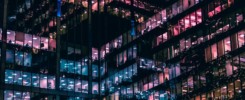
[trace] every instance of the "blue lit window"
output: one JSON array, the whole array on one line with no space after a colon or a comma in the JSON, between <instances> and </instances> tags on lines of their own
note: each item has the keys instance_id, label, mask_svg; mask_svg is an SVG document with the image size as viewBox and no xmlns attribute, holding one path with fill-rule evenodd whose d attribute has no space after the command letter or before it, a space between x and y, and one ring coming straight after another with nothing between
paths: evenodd
<instances>
[{"instance_id":1,"label":"blue lit window","mask_svg":"<svg viewBox=\"0 0 245 100\"><path fill-rule=\"evenodd\" d=\"M60 71L63 72L67 72L68 71L68 67L66 65L67 61L66 63L66 60L62 59L60 61Z\"/></svg>"},{"instance_id":2,"label":"blue lit window","mask_svg":"<svg viewBox=\"0 0 245 100\"><path fill-rule=\"evenodd\" d=\"M24 71L22 75L23 81L23 86L30 86L31 84L31 73L25 72Z\"/></svg>"},{"instance_id":3,"label":"blue lit window","mask_svg":"<svg viewBox=\"0 0 245 100\"><path fill-rule=\"evenodd\" d=\"M92 72L93 70L92 75L94 77L98 77L98 66L93 64L92 67Z\"/></svg>"},{"instance_id":4,"label":"blue lit window","mask_svg":"<svg viewBox=\"0 0 245 100\"><path fill-rule=\"evenodd\" d=\"M30 100L30 93L28 92L12 91L13 90L5 90L4 93L4 100Z\"/></svg>"},{"instance_id":5,"label":"blue lit window","mask_svg":"<svg viewBox=\"0 0 245 100\"><path fill-rule=\"evenodd\" d=\"M67 81L68 86L67 84L67 90L70 91L74 91L74 79L72 79L68 78Z\"/></svg>"},{"instance_id":6,"label":"blue lit window","mask_svg":"<svg viewBox=\"0 0 245 100\"><path fill-rule=\"evenodd\" d=\"M13 75L14 80L14 84L21 85L22 85L22 73L19 71L15 71Z\"/></svg>"},{"instance_id":7,"label":"blue lit window","mask_svg":"<svg viewBox=\"0 0 245 100\"><path fill-rule=\"evenodd\" d=\"M6 62L9 63L14 63L14 51L12 50L7 50L6 53Z\"/></svg>"},{"instance_id":8,"label":"blue lit window","mask_svg":"<svg viewBox=\"0 0 245 100\"><path fill-rule=\"evenodd\" d=\"M30 67L31 65L32 57L31 53L26 53L25 51L24 56L24 66Z\"/></svg>"},{"instance_id":9,"label":"blue lit window","mask_svg":"<svg viewBox=\"0 0 245 100\"><path fill-rule=\"evenodd\" d=\"M78 80L75 80L75 92L82 92L82 81Z\"/></svg>"},{"instance_id":10,"label":"blue lit window","mask_svg":"<svg viewBox=\"0 0 245 100\"><path fill-rule=\"evenodd\" d=\"M68 61L70 60L67 61L68 73L74 73L74 61Z\"/></svg>"},{"instance_id":11,"label":"blue lit window","mask_svg":"<svg viewBox=\"0 0 245 100\"><path fill-rule=\"evenodd\" d=\"M82 84L82 93L88 93L88 81L84 81L83 79Z\"/></svg>"},{"instance_id":12,"label":"blue lit window","mask_svg":"<svg viewBox=\"0 0 245 100\"><path fill-rule=\"evenodd\" d=\"M60 79L60 89L62 90L66 90L67 86L67 79L62 77Z\"/></svg>"},{"instance_id":13,"label":"blue lit window","mask_svg":"<svg viewBox=\"0 0 245 100\"><path fill-rule=\"evenodd\" d=\"M88 67L86 62L83 62L82 65L82 75L88 75Z\"/></svg>"},{"instance_id":14,"label":"blue lit window","mask_svg":"<svg viewBox=\"0 0 245 100\"><path fill-rule=\"evenodd\" d=\"M11 70L6 70L5 73L5 83L8 84L13 84L13 79L14 75L13 74L15 73Z\"/></svg>"},{"instance_id":15,"label":"blue lit window","mask_svg":"<svg viewBox=\"0 0 245 100\"><path fill-rule=\"evenodd\" d=\"M32 77L32 86L35 87L39 87L39 83L40 85L39 80L39 75L38 74L34 74L33 72Z\"/></svg>"},{"instance_id":16,"label":"blue lit window","mask_svg":"<svg viewBox=\"0 0 245 100\"><path fill-rule=\"evenodd\" d=\"M75 66L74 69L76 74L82 74L81 71L82 73L81 64L80 62L75 62Z\"/></svg>"},{"instance_id":17,"label":"blue lit window","mask_svg":"<svg viewBox=\"0 0 245 100\"><path fill-rule=\"evenodd\" d=\"M17 51L16 50L15 57L15 62L18 66L19 65L23 66L23 62L24 58L23 52Z\"/></svg>"}]
</instances>

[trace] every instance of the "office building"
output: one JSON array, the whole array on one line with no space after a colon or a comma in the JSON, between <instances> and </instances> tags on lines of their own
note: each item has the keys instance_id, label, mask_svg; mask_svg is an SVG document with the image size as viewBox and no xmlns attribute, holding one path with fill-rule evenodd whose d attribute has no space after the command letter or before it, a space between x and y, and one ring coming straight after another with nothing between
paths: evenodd
<instances>
[{"instance_id":1,"label":"office building","mask_svg":"<svg viewBox=\"0 0 245 100\"><path fill-rule=\"evenodd\" d=\"M1 0L0 23L1 64L0 75L0 100L245 100L245 13L244 0Z\"/></svg>"}]
</instances>

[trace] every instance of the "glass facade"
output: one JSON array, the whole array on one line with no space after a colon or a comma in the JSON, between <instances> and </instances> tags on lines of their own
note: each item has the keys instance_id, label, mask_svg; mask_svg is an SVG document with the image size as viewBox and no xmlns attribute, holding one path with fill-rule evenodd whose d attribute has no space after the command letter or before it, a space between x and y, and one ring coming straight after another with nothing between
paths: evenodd
<instances>
[{"instance_id":1,"label":"glass facade","mask_svg":"<svg viewBox=\"0 0 245 100\"><path fill-rule=\"evenodd\" d=\"M26 0L15 2L6 2L9 0L2 0L0 8L0 52L1 60L0 79L5 82L0 82L0 100L243 100L245 97L245 72L244 74L245 56L244 48L245 40L245 15L244 0L162 0L158 1L126 0L42 0Z\"/></svg>"}]
</instances>

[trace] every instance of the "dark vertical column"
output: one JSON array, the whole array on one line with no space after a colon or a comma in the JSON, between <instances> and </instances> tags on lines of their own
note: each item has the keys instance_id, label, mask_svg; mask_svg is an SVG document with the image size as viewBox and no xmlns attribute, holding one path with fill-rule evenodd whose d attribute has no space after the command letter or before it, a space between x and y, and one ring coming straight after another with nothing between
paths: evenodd
<instances>
[{"instance_id":1,"label":"dark vertical column","mask_svg":"<svg viewBox=\"0 0 245 100\"><path fill-rule=\"evenodd\" d=\"M0 19L1 20L3 20L1 22L2 26L1 24L2 28L2 38L1 53L1 64L0 68L1 66L0 74L1 72L0 77L0 81L1 79L0 84L1 85L0 88L1 86L0 91L0 100L4 100L4 94L5 78L4 80L5 76L5 70L6 64L5 66L6 58L6 51L7 35L7 10L8 0L1 0L1 9L0 7L2 14L1 12L0 16L2 16L2 19Z\"/></svg>"},{"instance_id":2,"label":"dark vertical column","mask_svg":"<svg viewBox=\"0 0 245 100\"><path fill-rule=\"evenodd\" d=\"M57 17L57 26L56 41L56 90L58 91L59 90L60 78L60 31L61 33L60 28L60 19L61 18ZM59 95L56 95L56 100L60 100L59 97Z\"/></svg>"},{"instance_id":3,"label":"dark vertical column","mask_svg":"<svg viewBox=\"0 0 245 100\"><path fill-rule=\"evenodd\" d=\"M56 76L55 76L56 78L55 83L55 87L58 92L60 89L59 85L60 83L60 32L61 34L60 27L60 23L61 9L61 0L57 0L57 17L56 22L57 20L56 24L57 22L56 26L57 24L56 42ZM60 100L60 96L58 95L56 95L56 100Z\"/></svg>"},{"instance_id":4,"label":"dark vertical column","mask_svg":"<svg viewBox=\"0 0 245 100\"><path fill-rule=\"evenodd\" d=\"M99 57L98 62L99 60L98 69L98 81L99 79L98 84L98 91L99 95L98 96L98 100L101 100L101 51L100 53L101 49L102 48L98 48L98 59ZM101 29L100 15L100 4L101 0L97 0L98 4L98 26L97 26L99 31L97 32L103 32L101 31L102 27ZM99 39L99 38L100 37L96 38ZM101 39L100 41L102 41Z\"/></svg>"},{"instance_id":5,"label":"dark vertical column","mask_svg":"<svg viewBox=\"0 0 245 100\"><path fill-rule=\"evenodd\" d=\"M98 96L98 100L102 100L101 95L101 65L102 67L101 60L101 51L100 53L101 48L99 48L98 51L98 59L99 57L98 62L99 60L98 69L98 77L99 75L98 80L99 78L98 85L98 91L99 95Z\"/></svg>"},{"instance_id":6,"label":"dark vertical column","mask_svg":"<svg viewBox=\"0 0 245 100\"><path fill-rule=\"evenodd\" d=\"M92 0L87 0L88 2L88 59L89 57L88 62L88 77L89 75L88 80L88 93L91 97L92 95L92 15L91 17L92 13Z\"/></svg>"},{"instance_id":7,"label":"dark vertical column","mask_svg":"<svg viewBox=\"0 0 245 100\"><path fill-rule=\"evenodd\" d=\"M134 22L135 22L135 16L134 16L135 15L133 9L130 10L130 13L131 13L131 27L133 28L131 30L132 32L131 32L131 35L137 35L135 33L133 33L134 29L133 29L135 26L134 26ZM133 98L136 98L136 96L135 96L135 91L134 91L134 83L132 89L133 89L133 92L132 93L133 93ZM134 6L134 0L129 1L131 2L131 6ZM129 34L126 34L129 35ZM127 36L128 37L128 36ZM128 38L127 39L128 39ZM128 56L128 55L127 55ZM133 67L132 68L133 68Z\"/></svg>"}]
</instances>

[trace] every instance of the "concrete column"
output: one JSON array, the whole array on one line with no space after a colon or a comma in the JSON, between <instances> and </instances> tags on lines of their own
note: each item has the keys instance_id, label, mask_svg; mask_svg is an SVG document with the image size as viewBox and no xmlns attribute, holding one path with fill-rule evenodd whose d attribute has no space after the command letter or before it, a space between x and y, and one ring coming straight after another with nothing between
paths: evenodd
<instances>
[{"instance_id":1,"label":"concrete column","mask_svg":"<svg viewBox=\"0 0 245 100\"><path fill-rule=\"evenodd\" d=\"M92 15L91 17L92 13L92 0L87 0L88 4L88 77L89 75L88 80L88 95L92 95Z\"/></svg>"},{"instance_id":2,"label":"concrete column","mask_svg":"<svg viewBox=\"0 0 245 100\"><path fill-rule=\"evenodd\" d=\"M6 60L6 48L7 44L6 46L7 40L7 14L8 0L1 0L0 3L1 1L0 9L2 10L0 15L2 16L1 22L2 26L1 24L2 30L2 38L1 53L1 63L0 74L1 72L0 79L1 79L0 84L1 85L0 88L0 100L4 100L4 94L5 78L5 72L6 62L5 64Z\"/></svg>"}]
</instances>

